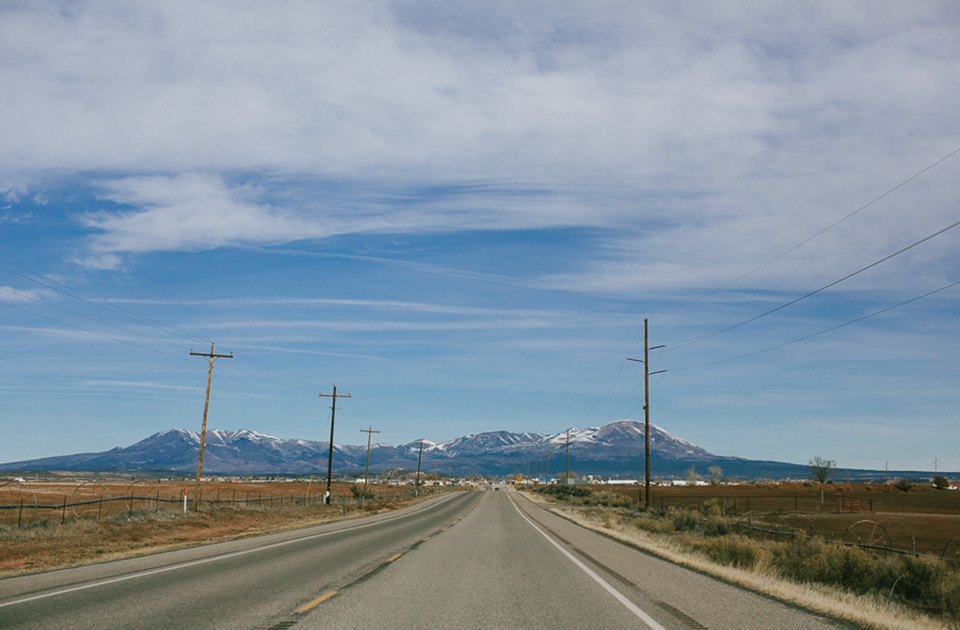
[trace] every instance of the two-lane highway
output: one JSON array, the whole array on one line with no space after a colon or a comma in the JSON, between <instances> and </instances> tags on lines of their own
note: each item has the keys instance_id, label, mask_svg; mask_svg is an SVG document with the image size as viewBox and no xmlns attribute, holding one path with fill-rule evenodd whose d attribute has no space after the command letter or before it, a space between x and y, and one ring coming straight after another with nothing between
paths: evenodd
<instances>
[{"instance_id":1,"label":"two-lane highway","mask_svg":"<svg viewBox=\"0 0 960 630\"><path fill-rule=\"evenodd\" d=\"M573 524L536 506L516 492L490 492L458 525L402 556L375 577L335 595L298 619L297 629L353 629L492 628L536 630L579 629L618 629L691 630L711 629L756 630L782 629L827 630L846 626L671 564Z\"/></svg>"},{"instance_id":2,"label":"two-lane highway","mask_svg":"<svg viewBox=\"0 0 960 630\"><path fill-rule=\"evenodd\" d=\"M573 524L533 504L516 492L457 492L405 510L354 521L88 567L0 580L0 628L135 628L328 629L521 628L532 630L627 628L662 630L740 629L763 630L770 628L821 630L849 627L660 560Z\"/></svg>"}]
</instances>

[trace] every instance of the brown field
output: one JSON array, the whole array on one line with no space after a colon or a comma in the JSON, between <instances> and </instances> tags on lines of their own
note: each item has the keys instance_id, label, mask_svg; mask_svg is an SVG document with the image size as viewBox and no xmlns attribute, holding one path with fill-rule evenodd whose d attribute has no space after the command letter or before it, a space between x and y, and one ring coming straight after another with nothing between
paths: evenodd
<instances>
[{"instance_id":1,"label":"brown field","mask_svg":"<svg viewBox=\"0 0 960 630\"><path fill-rule=\"evenodd\" d=\"M181 493L186 487L188 496L192 498L192 484L182 482L140 482L115 480L96 483L57 481L26 482L31 492L25 492L21 484L11 484L0 488L0 505L18 505L21 498L31 508L0 510L0 576L78 565L205 543L244 537L349 518L396 508L414 501L411 487L370 485L376 496L361 503L354 498L348 484L336 483L332 486L333 504L328 506L322 503L326 482L285 483L281 482L207 483L202 484L202 495L207 502L200 512L183 513ZM52 506L31 515L34 495L38 504ZM85 506L70 507L71 502L93 501ZM432 488L421 488L421 496L426 496ZM157 497L174 501L158 501ZM117 499L132 496L136 499Z\"/></svg>"},{"instance_id":2,"label":"brown field","mask_svg":"<svg viewBox=\"0 0 960 630\"><path fill-rule=\"evenodd\" d=\"M954 559L960 558L960 491L938 490L931 487L917 486L906 492L889 485L839 484L815 485L799 484L779 484L652 487L652 503L658 508L693 508L699 510L718 509L734 523L764 524L765 528L775 531L794 529L808 530L811 521L816 535L829 540L861 541L902 550L937 556L945 555ZM872 513L839 513L839 498L855 499L872 505ZM608 490L623 494L635 499L642 495L643 488L635 486L586 486L596 491ZM801 513L805 518L783 518L790 513Z\"/></svg>"},{"instance_id":3,"label":"brown field","mask_svg":"<svg viewBox=\"0 0 960 630\"><path fill-rule=\"evenodd\" d=\"M183 511L182 499L184 492L191 503L194 491L194 482L182 480L168 481L129 480L90 481L70 480L28 480L24 483L10 483L0 486L0 506L9 506L0 510L0 524L26 525L46 520L64 521L77 518L106 519L127 513L145 510ZM245 481L203 482L199 491L204 506L266 508L321 503L326 486L325 481L299 482ZM348 484L333 483L331 490L334 502L354 498ZM408 493L413 489L408 486L379 486L374 490L384 498ZM21 504L22 508L8 509Z\"/></svg>"}]
</instances>

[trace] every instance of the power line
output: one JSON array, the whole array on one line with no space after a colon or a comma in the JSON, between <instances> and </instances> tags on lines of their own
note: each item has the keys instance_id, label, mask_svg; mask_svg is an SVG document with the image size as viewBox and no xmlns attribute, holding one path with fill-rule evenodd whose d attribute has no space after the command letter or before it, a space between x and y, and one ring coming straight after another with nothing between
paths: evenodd
<instances>
[{"instance_id":1,"label":"power line","mask_svg":"<svg viewBox=\"0 0 960 630\"><path fill-rule=\"evenodd\" d=\"M677 368L671 368L671 371L680 371L696 369L725 363L753 356L795 344L812 338L859 322L898 308L959 285L960 281L946 285L921 295L890 306L821 331L804 336L797 339L735 357L702 364Z\"/></svg>"},{"instance_id":2,"label":"power line","mask_svg":"<svg viewBox=\"0 0 960 630\"><path fill-rule=\"evenodd\" d=\"M47 316L36 313L13 305L6 302L0 301L0 305L31 315L93 335L98 336L127 345L159 354L179 360L188 361L187 359L152 348L131 342L103 333L93 331Z\"/></svg>"},{"instance_id":3,"label":"power line","mask_svg":"<svg viewBox=\"0 0 960 630\"><path fill-rule=\"evenodd\" d=\"M8 287L0 287L1 290L14 294L22 298L27 299L60 311L118 330L183 349L187 349L186 347L163 339L135 331L78 313L50 303L30 295L13 289Z\"/></svg>"},{"instance_id":4,"label":"power line","mask_svg":"<svg viewBox=\"0 0 960 630\"><path fill-rule=\"evenodd\" d=\"M960 225L960 221L956 222L901 249L817 289L760 314L719 330L682 342L671 344L667 351L675 350L704 341L708 339L735 329L779 311L843 282L863 272L891 259Z\"/></svg>"},{"instance_id":5,"label":"power line","mask_svg":"<svg viewBox=\"0 0 960 630\"><path fill-rule=\"evenodd\" d=\"M10 261L0 258L0 268L7 272L50 289L63 295L155 329L191 341L209 342L184 331L147 317L125 308L115 305L108 301L77 289ZM161 338L144 334L71 311L6 287L6 290L50 307L97 323L142 337L183 349L187 348ZM313 387L315 384L302 379L293 373L243 355L238 355L237 358L256 364L261 367ZM278 384L283 384L262 376L239 370L249 375ZM8 265L37 277L32 277L3 266ZM22 312L33 314L29 311Z\"/></svg>"},{"instance_id":6,"label":"power line","mask_svg":"<svg viewBox=\"0 0 960 630\"><path fill-rule=\"evenodd\" d=\"M44 275L1 258L0 263L11 266L43 279L44 282L4 267L0 266L1 269L32 282L114 314L131 319L137 322L190 341L209 342L190 334L138 314L122 307L117 306L103 299L84 292L57 281Z\"/></svg>"},{"instance_id":7,"label":"power line","mask_svg":"<svg viewBox=\"0 0 960 630\"><path fill-rule=\"evenodd\" d=\"M710 296L734 284L771 264L798 249L813 240L817 238L871 206L960 152L959 147L945 156L891 188L837 221L764 263L729 282L671 310L655 317L661 317L671 314Z\"/></svg>"},{"instance_id":8,"label":"power line","mask_svg":"<svg viewBox=\"0 0 960 630\"><path fill-rule=\"evenodd\" d=\"M304 410L289 404L280 399L261 391L249 384L239 379L232 375L225 369L221 368L221 373L237 382L258 394L271 399L284 406L304 414L313 418L321 418L317 414L305 411Z\"/></svg>"}]
</instances>

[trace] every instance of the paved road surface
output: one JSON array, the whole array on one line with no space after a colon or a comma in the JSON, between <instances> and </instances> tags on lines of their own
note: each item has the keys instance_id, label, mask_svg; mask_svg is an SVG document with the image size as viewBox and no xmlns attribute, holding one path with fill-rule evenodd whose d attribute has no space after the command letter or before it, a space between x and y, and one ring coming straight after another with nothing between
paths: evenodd
<instances>
[{"instance_id":1,"label":"paved road surface","mask_svg":"<svg viewBox=\"0 0 960 630\"><path fill-rule=\"evenodd\" d=\"M543 629L662 628L667 630L792 628L816 630L847 627L662 561L574 525L535 506L516 492L476 492L448 495L399 512L366 519L94 566L0 580L0 628L196 628L267 629L478 628Z\"/></svg>"}]
</instances>

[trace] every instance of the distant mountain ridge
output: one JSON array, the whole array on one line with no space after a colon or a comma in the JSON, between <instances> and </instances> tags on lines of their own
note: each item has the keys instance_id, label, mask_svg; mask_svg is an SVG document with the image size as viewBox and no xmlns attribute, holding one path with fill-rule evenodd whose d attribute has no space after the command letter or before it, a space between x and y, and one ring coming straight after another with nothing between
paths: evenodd
<instances>
[{"instance_id":1,"label":"distant mountain ridge","mask_svg":"<svg viewBox=\"0 0 960 630\"><path fill-rule=\"evenodd\" d=\"M546 456L550 454L550 469L554 476L561 472L566 461L567 431L550 435L493 431L464 436L443 442L423 441L423 469L426 473L435 465L445 472L451 469L456 473L509 474L527 465L531 471L546 467ZM213 474L317 474L326 472L329 442L295 439L282 439L255 431L218 429L207 432L203 472ZM0 464L0 470L127 471L187 473L196 470L200 438L199 433L178 428L160 432L128 447L118 447L105 452L53 457ZM631 420L619 420L600 427L569 429L569 458L571 470L581 474L614 474L637 478L642 477L644 447L643 423ZM741 477L803 478L807 468L801 465L718 456L651 424L651 476L680 476L693 465L704 475L710 465L720 466L726 475ZM401 468L416 469L420 440L404 445L377 444L370 449L370 466L373 471ZM363 470L366 458L366 446L342 445L334 443L334 471L351 473Z\"/></svg>"}]
</instances>

